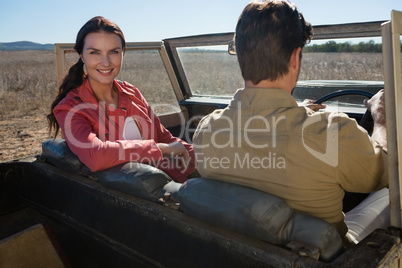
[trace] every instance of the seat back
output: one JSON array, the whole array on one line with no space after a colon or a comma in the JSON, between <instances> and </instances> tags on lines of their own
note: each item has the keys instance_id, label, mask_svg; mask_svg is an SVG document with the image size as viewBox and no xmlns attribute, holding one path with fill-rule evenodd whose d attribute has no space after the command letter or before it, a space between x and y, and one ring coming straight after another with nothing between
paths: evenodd
<instances>
[{"instance_id":1,"label":"seat back","mask_svg":"<svg viewBox=\"0 0 402 268\"><path fill-rule=\"evenodd\" d=\"M46 160L48 162L62 170L66 171L79 173L81 174L90 172L90 171L69 148L67 144L64 139L49 139L42 143L42 155Z\"/></svg>"},{"instance_id":2,"label":"seat back","mask_svg":"<svg viewBox=\"0 0 402 268\"><path fill-rule=\"evenodd\" d=\"M187 181L180 189L178 195L180 203L180 210L190 215L214 225L281 246L287 246L292 242L315 248L319 250L320 259L324 261L329 261L338 256L343 249L342 241L338 232L332 225L320 219L293 210L285 201L280 198L264 192L251 188L230 183L210 179L200 178L195 178Z\"/></svg>"},{"instance_id":3,"label":"seat back","mask_svg":"<svg viewBox=\"0 0 402 268\"><path fill-rule=\"evenodd\" d=\"M92 172L79 159L69 148L64 139L49 139L42 144L42 155L46 160L49 163L64 171L76 173L96 179L98 182L107 187L130 195L139 197L153 201L158 201L166 191L162 188L172 179L166 173L159 169L149 165L134 162L130 162L118 165L102 171Z\"/></svg>"}]
</instances>

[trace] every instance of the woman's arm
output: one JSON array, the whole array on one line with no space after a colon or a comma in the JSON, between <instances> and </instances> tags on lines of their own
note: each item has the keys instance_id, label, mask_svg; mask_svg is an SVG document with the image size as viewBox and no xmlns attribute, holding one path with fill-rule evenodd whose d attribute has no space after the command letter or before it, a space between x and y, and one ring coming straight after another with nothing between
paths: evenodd
<instances>
[{"instance_id":1,"label":"woman's arm","mask_svg":"<svg viewBox=\"0 0 402 268\"><path fill-rule=\"evenodd\" d=\"M86 165L93 171L103 170L122 163L132 161L152 164L162 160L163 156L161 151L154 140L128 140L106 141L102 141L93 131L93 127L90 121L83 112L84 110L74 112L74 108L67 109L60 107L54 111L54 113L62 130L64 137L72 152L76 154L82 162Z\"/></svg>"}]
</instances>

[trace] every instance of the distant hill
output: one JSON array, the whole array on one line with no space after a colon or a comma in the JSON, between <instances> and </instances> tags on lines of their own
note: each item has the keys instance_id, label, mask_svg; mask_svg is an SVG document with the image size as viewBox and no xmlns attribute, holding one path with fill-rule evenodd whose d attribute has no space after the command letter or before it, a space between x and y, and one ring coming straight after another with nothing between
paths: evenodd
<instances>
[{"instance_id":1,"label":"distant hill","mask_svg":"<svg viewBox=\"0 0 402 268\"><path fill-rule=\"evenodd\" d=\"M28 41L20 41L18 42L12 42L4 43L0 43L0 51L19 50L54 50L54 45L52 44L41 44Z\"/></svg>"}]
</instances>

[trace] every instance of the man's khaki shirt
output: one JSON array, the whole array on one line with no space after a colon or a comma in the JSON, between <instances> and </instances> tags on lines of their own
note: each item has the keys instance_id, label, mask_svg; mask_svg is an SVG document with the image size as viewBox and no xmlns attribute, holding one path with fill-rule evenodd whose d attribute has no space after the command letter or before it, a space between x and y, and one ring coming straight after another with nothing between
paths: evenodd
<instances>
[{"instance_id":1,"label":"man's khaki shirt","mask_svg":"<svg viewBox=\"0 0 402 268\"><path fill-rule=\"evenodd\" d=\"M342 202L344 191L366 193L378 190L388 185L387 154L378 143L369 137L366 131L358 125L355 120L342 113L326 112L316 112L304 107L299 107L293 97L284 90L264 88L247 88L238 90L227 108L215 111L201 120L193 137L194 148L198 165L198 170L203 177L231 182L255 188L283 198L289 205L295 209L325 220L334 225L343 236L348 229L343 221Z\"/></svg>"}]
</instances>

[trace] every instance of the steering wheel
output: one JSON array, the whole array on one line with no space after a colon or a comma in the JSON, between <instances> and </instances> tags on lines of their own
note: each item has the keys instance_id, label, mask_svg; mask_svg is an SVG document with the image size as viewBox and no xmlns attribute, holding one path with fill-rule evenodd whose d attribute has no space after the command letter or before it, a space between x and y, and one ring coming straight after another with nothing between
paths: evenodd
<instances>
[{"instance_id":1,"label":"steering wheel","mask_svg":"<svg viewBox=\"0 0 402 268\"><path fill-rule=\"evenodd\" d=\"M339 91L332 92L320 98L313 103L316 104L320 104L323 102L330 100L330 99L346 95L361 95L369 98L370 99L374 94L365 91L359 90L337 90ZM370 111L367 109L364 115L359 122L359 125L363 127L367 130L369 130L369 126L367 124L371 115Z\"/></svg>"}]
</instances>

